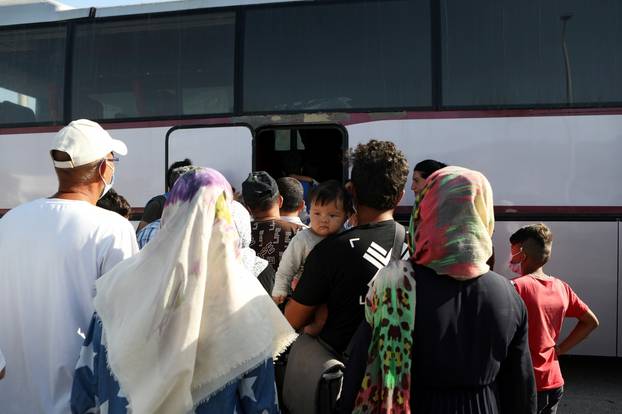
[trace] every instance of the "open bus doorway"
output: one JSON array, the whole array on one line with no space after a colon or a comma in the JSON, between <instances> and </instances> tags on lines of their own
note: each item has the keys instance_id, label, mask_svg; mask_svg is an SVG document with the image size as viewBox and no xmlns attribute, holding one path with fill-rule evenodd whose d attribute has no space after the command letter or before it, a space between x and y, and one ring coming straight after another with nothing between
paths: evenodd
<instances>
[{"instance_id":1,"label":"open bus doorway","mask_svg":"<svg viewBox=\"0 0 622 414\"><path fill-rule=\"evenodd\" d=\"M347 176L348 167L345 158L348 142L346 129L339 125L332 124L328 125L290 125L261 127L256 130L255 141L255 169L267 171L275 179L285 176L301 177L301 181L308 178L320 182L332 179L344 182Z\"/></svg>"}]
</instances>

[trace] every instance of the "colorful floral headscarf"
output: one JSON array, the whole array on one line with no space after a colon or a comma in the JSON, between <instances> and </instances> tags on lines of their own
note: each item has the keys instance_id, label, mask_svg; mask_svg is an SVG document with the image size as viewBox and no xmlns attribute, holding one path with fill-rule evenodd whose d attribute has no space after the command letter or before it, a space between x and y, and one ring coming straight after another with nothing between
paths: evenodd
<instances>
[{"instance_id":1,"label":"colorful floral headscarf","mask_svg":"<svg viewBox=\"0 0 622 414\"><path fill-rule=\"evenodd\" d=\"M481 173L458 167L446 167L431 174L415 209L411 223L416 223L414 262L431 268L440 274L445 274L461 280L476 277L488 271L486 262L492 253L491 235L494 228L494 216L491 186ZM411 364L412 334L415 323L416 278L411 263L402 261L391 263L380 271L366 298L366 319L372 327L372 340L370 344L366 371L356 402L354 413L385 413L389 414L410 413Z\"/></svg>"},{"instance_id":2,"label":"colorful floral headscarf","mask_svg":"<svg viewBox=\"0 0 622 414\"><path fill-rule=\"evenodd\" d=\"M418 223L414 238L415 251L412 258L414 262L431 268L439 274L445 274L456 278L465 279L476 277L487 272L489 268L486 263L492 254L492 235L494 228L494 215L492 189L485 176L476 171L454 166L449 166L434 172L428 179L424 194L412 220Z\"/></svg>"}]
</instances>

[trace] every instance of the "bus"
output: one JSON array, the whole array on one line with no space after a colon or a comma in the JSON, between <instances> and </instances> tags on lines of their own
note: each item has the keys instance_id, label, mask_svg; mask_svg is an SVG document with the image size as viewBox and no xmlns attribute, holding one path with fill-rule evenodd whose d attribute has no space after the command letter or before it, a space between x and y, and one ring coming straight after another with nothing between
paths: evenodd
<instances>
[{"instance_id":1,"label":"bus","mask_svg":"<svg viewBox=\"0 0 622 414\"><path fill-rule=\"evenodd\" d=\"M250 170L266 170L275 177L304 172L320 181L331 178L346 180L348 149L372 138L393 140L407 156L411 166L429 158L482 171L493 185L497 225L495 233L496 271L508 277L509 235L524 223L545 222L556 236L548 272L568 281L599 317L601 327L576 349L575 354L622 357L622 279L620 274L622 189L622 3L617 0L531 0L520 2L505 0L330 0L319 1L189 0L104 8L73 9L56 2L12 2L0 8L0 205L2 213L18 204L55 193L56 181L48 152L52 135L73 119L91 118L127 144L130 153L121 160L115 188L130 201L138 215L148 199L165 191L164 173L168 165L183 158L221 170L237 190ZM410 181L396 216L406 220L413 202Z\"/></svg>"}]
</instances>

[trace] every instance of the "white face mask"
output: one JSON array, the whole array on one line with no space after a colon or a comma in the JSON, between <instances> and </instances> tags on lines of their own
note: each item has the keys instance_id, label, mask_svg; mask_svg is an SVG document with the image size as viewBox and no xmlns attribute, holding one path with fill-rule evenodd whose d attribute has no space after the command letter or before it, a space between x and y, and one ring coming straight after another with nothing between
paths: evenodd
<instances>
[{"instance_id":1,"label":"white face mask","mask_svg":"<svg viewBox=\"0 0 622 414\"><path fill-rule=\"evenodd\" d=\"M113 187L115 176L115 170L113 167L113 171L110 183L106 183L105 179L103 177L100 172L100 178L104 183L104 187L102 192L99 198L100 199ZM109 160L104 160L105 163L109 162L107 161Z\"/></svg>"},{"instance_id":2,"label":"white face mask","mask_svg":"<svg viewBox=\"0 0 622 414\"><path fill-rule=\"evenodd\" d=\"M522 275L521 265L520 261L519 263L515 263L509 262L508 265L508 267L510 271L519 275Z\"/></svg>"},{"instance_id":3,"label":"white face mask","mask_svg":"<svg viewBox=\"0 0 622 414\"><path fill-rule=\"evenodd\" d=\"M520 251L519 252L511 256L511 257L508 263L508 267L510 271L519 275L522 275L521 262L515 263L512 262L512 259L516 256L523 253L524 252Z\"/></svg>"}]
</instances>

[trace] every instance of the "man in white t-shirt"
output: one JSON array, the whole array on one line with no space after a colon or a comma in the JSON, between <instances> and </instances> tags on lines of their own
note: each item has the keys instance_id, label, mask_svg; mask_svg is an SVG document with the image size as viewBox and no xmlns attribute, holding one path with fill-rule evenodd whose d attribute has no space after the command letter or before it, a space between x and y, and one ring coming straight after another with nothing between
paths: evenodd
<instances>
[{"instance_id":1,"label":"man in white t-shirt","mask_svg":"<svg viewBox=\"0 0 622 414\"><path fill-rule=\"evenodd\" d=\"M111 188L114 179L116 156L127 154L127 146L121 141L115 140L96 123L86 120L72 121L56 135L50 151L59 183L58 192L51 197L35 200L12 209L0 221L0 346L6 357L9 374L0 386L0 411L4 414L31 413L68 414L72 378L80 348L92 314L95 280L121 261L138 251L133 228L128 221L116 213L95 206L97 200Z\"/></svg>"}]
</instances>

